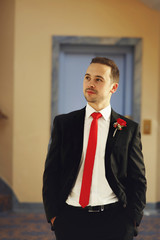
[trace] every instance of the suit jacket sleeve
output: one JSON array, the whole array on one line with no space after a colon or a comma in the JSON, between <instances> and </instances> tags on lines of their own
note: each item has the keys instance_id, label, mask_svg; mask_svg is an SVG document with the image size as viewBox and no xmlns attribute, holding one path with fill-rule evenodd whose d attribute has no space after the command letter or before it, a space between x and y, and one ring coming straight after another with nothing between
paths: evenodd
<instances>
[{"instance_id":1,"label":"suit jacket sleeve","mask_svg":"<svg viewBox=\"0 0 160 240\"><path fill-rule=\"evenodd\" d=\"M60 137L57 118L55 118L53 125L53 127L50 141L49 145L48 152L45 164L45 168L43 176L43 201L47 219L49 223L51 219L52 218L58 214L58 205L59 198L58 200L59 188L59 182L60 184L59 177L60 179L59 173L60 163L59 165L60 153Z\"/></svg>"},{"instance_id":2,"label":"suit jacket sleeve","mask_svg":"<svg viewBox=\"0 0 160 240\"><path fill-rule=\"evenodd\" d=\"M129 216L131 216L134 221L136 221L136 224L139 225L143 215L143 210L145 206L146 202L146 185L145 170L142 152L141 136L140 135L139 125L137 125L137 127L133 135L132 141L130 145L128 157L129 157L128 162L128 171L127 176L128 174L128 181L127 179L128 185L127 191L128 204L127 209Z\"/></svg>"}]
</instances>

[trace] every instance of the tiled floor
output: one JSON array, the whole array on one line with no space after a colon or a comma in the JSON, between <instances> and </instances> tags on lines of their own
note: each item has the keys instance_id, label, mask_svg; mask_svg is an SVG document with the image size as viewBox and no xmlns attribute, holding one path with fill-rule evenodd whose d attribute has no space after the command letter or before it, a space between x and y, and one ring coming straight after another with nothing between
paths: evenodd
<instances>
[{"instance_id":1,"label":"tiled floor","mask_svg":"<svg viewBox=\"0 0 160 240\"><path fill-rule=\"evenodd\" d=\"M50 226L46 221L46 219L44 213L19 213L9 212L7 213L0 213L0 240L51 240L55 240L55 238L54 233L50 231ZM160 240L160 214L158 213L159 214L153 212L151 216L149 212L146 212L139 230L139 236L135 239L138 240ZM99 240L101 239L96 239Z\"/></svg>"}]
</instances>

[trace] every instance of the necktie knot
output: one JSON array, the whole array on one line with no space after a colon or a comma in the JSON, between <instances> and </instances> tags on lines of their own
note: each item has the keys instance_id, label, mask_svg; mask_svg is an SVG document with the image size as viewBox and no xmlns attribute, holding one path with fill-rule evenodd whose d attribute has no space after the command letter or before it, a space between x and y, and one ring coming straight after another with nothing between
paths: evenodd
<instances>
[{"instance_id":1,"label":"necktie knot","mask_svg":"<svg viewBox=\"0 0 160 240\"><path fill-rule=\"evenodd\" d=\"M94 118L92 119L98 119L103 116L102 115L102 114L98 112L95 112L90 115Z\"/></svg>"}]
</instances>

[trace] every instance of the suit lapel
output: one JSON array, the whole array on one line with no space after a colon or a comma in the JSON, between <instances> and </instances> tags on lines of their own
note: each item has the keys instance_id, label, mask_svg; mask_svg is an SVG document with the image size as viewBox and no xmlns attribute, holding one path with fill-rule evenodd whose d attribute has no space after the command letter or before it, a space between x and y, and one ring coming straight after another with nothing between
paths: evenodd
<instances>
[{"instance_id":1,"label":"suit lapel","mask_svg":"<svg viewBox=\"0 0 160 240\"><path fill-rule=\"evenodd\" d=\"M113 126L113 125L117 120L119 116L116 112L112 111L114 110L112 108L111 114L111 118L109 130L107 141L106 146L105 159L107 164L110 161L108 161L110 158L110 156L116 141L120 131L117 131L115 135L116 136L113 136L115 129Z\"/></svg>"},{"instance_id":2,"label":"suit lapel","mask_svg":"<svg viewBox=\"0 0 160 240\"><path fill-rule=\"evenodd\" d=\"M84 127L85 112L85 108L81 109L83 110L78 111L74 118L73 124L72 131L74 146L74 152L76 155L79 162L81 159L82 151L83 147L83 143Z\"/></svg>"}]
</instances>

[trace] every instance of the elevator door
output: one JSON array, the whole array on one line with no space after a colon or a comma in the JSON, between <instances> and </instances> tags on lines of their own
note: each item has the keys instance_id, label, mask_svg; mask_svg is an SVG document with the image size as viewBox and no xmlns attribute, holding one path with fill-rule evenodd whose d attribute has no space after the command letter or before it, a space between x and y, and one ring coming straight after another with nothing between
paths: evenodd
<instances>
[{"instance_id":1,"label":"elevator door","mask_svg":"<svg viewBox=\"0 0 160 240\"><path fill-rule=\"evenodd\" d=\"M65 113L82 108L86 105L86 101L83 95L83 78L92 58L96 56L101 56L109 58L115 61L120 71L120 77L119 86L117 92L112 95L111 100L111 105L114 110L123 115L132 116L132 108L133 96L132 92L133 86L133 49L130 47L105 47L107 46L99 47L93 47L83 46L80 48L76 46L63 46L60 52L58 92L58 114Z\"/></svg>"}]
</instances>

